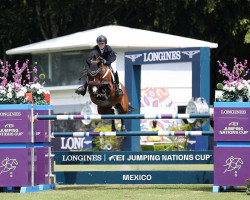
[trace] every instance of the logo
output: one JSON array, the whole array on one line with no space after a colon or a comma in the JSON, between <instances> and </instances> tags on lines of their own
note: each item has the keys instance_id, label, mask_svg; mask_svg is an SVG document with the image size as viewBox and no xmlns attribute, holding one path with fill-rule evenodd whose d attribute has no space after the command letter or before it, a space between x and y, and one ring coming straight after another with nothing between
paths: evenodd
<instances>
[{"instance_id":1,"label":"logo","mask_svg":"<svg viewBox=\"0 0 250 200\"><path fill-rule=\"evenodd\" d=\"M194 57L192 56L200 52L200 50L197 50L193 51L183 51L182 53L189 56L189 58L190 58Z\"/></svg>"},{"instance_id":2,"label":"logo","mask_svg":"<svg viewBox=\"0 0 250 200\"><path fill-rule=\"evenodd\" d=\"M86 137L61 137L61 149L68 149L72 150L70 149L78 150L87 148L91 148L90 146L92 143L92 141L90 140L86 140ZM87 144L88 146L86 146Z\"/></svg>"},{"instance_id":3,"label":"logo","mask_svg":"<svg viewBox=\"0 0 250 200\"><path fill-rule=\"evenodd\" d=\"M234 174L235 172L235 177L237 177L237 173L236 169L237 170L239 171L241 167L242 164L243 166L243 160L240 158L236 158L232 156L231 156L226 160L226 164L225 165L223 165L227 167L224 172L225 173L233 171L235 171Z\"/></svg>"},{"instance_id":4,"label":"logo","mask_svg":"<svg viewBox=\"0 0 250 200\"><path fill-rule=\"evenodd\" d=\"M124 155L113 155L109 157L108 160L111 161L124 161Z\"/></svg>"},{"instance_id":5,"label":"logo","mask_svg":"<svg viewBox=\"0 0 250 200\"><path fill-rule=\"evenodd\" d=\"M132 55L126 55L124 56L130 59L131 59L132 62L135 62L135 58L136 59L142 56L142 54L136 54Z\"/></svg>"},{"instance_id":6,"label":"logo","mask_svg":"<svg viewBox=\"0 0 250 200\"><path fill-rule=\"evenodd\" d=\"M14 124L5 124L5 126L3 127L8 128L14 128Z\"/></svg>"},{"instance_id":7,"label":"logo","mask_svg":"<svg viewBox=\"0 0 250 200\"><path fill-rule=\"evenodd\" d=\"M10 177L14 176L13 175L13 170L14 172L16 168L18 164L18 163L16 159L11 159L7 157L1 162L0 171L0 175L2 174L10 171Z\"/></svg>"}]
</instances>

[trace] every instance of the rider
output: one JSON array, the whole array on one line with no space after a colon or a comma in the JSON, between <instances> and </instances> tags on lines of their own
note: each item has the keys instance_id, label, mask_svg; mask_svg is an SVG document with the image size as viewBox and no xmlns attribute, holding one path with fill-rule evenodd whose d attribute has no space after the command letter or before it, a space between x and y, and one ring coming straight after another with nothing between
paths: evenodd
<instances>
[{"instance_id":1,"label":"rider","mask_svg":"<svg viewBox=\"0 0 250 200\"><path fill-rule=\"evenodd\" d=\"M105 65L109 67L111 67L111 63L115 61L116 59L116 54L108 44L107 46L107 39L105 36L101 35L97 37L97 45L93 47L93 48L89 55L86 61L88 65L90 65L92 61L92 56L91 52L93 51L97 51L99 54L101 58L100 61L101 62ZM112 69L115 79L115 88L116 96L118 96L118 97L123 95L122 91L120 87L118 74L115 65L113 65L111 69ZM80 86L75 92L79 95L80 93L83 97L86 93L87 87L87 80L84 85Z\"/></svg>"}]
</instances>

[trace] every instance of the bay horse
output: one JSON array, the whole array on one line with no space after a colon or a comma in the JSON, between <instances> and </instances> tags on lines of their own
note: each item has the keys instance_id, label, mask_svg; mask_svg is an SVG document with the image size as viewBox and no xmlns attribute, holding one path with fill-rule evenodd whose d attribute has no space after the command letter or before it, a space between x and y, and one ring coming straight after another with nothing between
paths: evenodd
<instances>
[{"instance_id":1,"label":"bay horse","mask_svg":"<svg viewBox=\"0 0 250 200\"><path fill-rule=\"evenodd\" d=\"M111 67L109 67L100 62L100 58L97 54L92 56L92 61L89 67L87 75L88 90L92 102L97 105L97 110L99 114L115 114L113 107L117 110L118 114L124 114L128 113L129 107L129 102L127 93L123 84L120 83L123 94L122 96L117 97L115 93L115 89L114 78ZM125 131L124 119L121 119L121 131ZM115 125L115 121L112 119L112 131L116 131Z\"/></svg>"}]
</instances>

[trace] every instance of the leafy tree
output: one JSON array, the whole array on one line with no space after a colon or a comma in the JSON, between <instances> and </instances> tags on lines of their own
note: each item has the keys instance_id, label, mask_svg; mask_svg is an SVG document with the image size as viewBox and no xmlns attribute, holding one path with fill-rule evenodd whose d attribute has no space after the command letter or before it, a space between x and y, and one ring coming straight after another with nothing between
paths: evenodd
<instances>
[{"instance_id":1,"label":"leafy tree","mask_svg":"<svg viewBox=\"0 0 250 200\"><path fill-rule=\"evenodd\" d=\"M0 6L0 26L1 24L0 47L1 59L6 59L5 51L9 49L57 37L106 25L113 24L149 30L203 40L218 43L219 47L211 50L211 103L213 99L214 92L217 82L221 82L222 77L218 76L218 72L217 60L221 60L227 63L232 63L233 58L236 57L240 60L249 59L250 45L244 41L249 41L250 29L250 4L249 0L204 0L200 1L196 0L180 0L176 1L170 0L126 0L122 1L118 0L24 0L2 0ZM21 56L10 56L8 60L17 58Z\"/></svg>"}]
</instances>

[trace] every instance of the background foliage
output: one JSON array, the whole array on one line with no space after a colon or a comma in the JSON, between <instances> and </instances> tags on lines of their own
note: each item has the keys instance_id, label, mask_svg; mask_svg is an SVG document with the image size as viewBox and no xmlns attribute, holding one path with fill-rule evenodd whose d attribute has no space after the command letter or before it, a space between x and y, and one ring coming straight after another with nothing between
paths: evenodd
<instances>
[{"instance_id":1,"label":"background foliage","mask_svg":"<svg viewBox=\"0 0 250 200\"><path fill-rule=\"evenodd\" d=\"M118 0L16 0L2 0L0 6L0 23L1 27L0 42L0 59L9 60L14 60L22 58L22 56L6 56L5 51L9 49L65 35L106 25L114 24L160 32L214 42L219 44L219 48L211 50L211 98L214 99L214 90L216 87L216 83L221 82L222 76L218 74L218 67L216 61L221 60L227 63L232 63L234 56L240 60L249 59L250 46L249 42L250 38L250 0L180 0L176 1L172 0L126 0L122 1Z\"/></svg>"}]
</instances>

